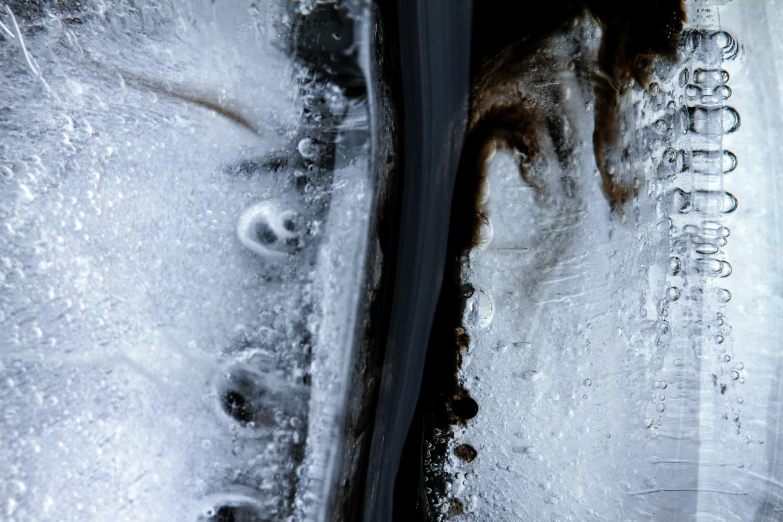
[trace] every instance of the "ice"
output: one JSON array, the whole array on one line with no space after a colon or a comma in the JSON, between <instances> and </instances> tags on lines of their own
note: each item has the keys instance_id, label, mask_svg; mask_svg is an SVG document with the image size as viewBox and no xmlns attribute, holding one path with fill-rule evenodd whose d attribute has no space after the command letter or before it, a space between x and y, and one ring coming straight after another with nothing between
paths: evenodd
<instances>
[{"instance_id":1,"label":"ice","mask_svg":"<svg viewBox=\"0 0 783 522\"><path fill-rule=\"evenodd\" d=\"M316 80L286 53L292 18L287 2L171 2L91 2L37 10L13 4L2 13L0 132L0 422L0 518L7 520L94 520L165 521L286 519L303 514L297 498L305 495L320 506L329 489L310 492L300 477L329 484L339 465L305 471L304 453L334 456L339 440L309 440L311 385L326 379L311 359L336 350L340 363L328 379L344 379L354 350L354 317L365 281L364 261L375 192L370 174L367 103L347 99L340 86ZM325 389L320 399L334 415L319 417L322 431L341 421L347 394L337 386ZM335 168L326 163L329 137L346 140ZM352 274L335 290L324 282L347 270ZM335 310L327 303L343 294L353 308ZM321 341L346 328L338 348Z\"/></svg>"},{"instance_id":2,"label":"ice","mask_svg":"<svg viewBox=\"0 0 783 522\"><path fill-rule=\"evenodd\" d=\"M556 118L574 146L565 159L546 132L539 138L544 158L534 167L536 186L521 179L516 156L498 151L489 169L484 210L487 220L478 245L463 261L461 283L471 289L465 296L463 324L470 339L459 373L459 385L477 402L474 416L462 415L463 397L450 406L467 424L453 426L446 462L424 461L431 483L447 477L445 490L429 494L444 520L603 520L717 521L778 520L783 509L783 477L779 454L781 431L779 270L780 180L775 152L780 138L780 44L776 31L782 10L775 2L747 0L734 2L688 2L689 20L676 67L658 69L652 84L629 89L620 111L624 155L614 167L616 174L635 178L636 197L622 212L611 212L601 189L592 149L591 91L578 85L564 64L574 55L556 55L550 68L560 101L559 108L530 72L515 85L532 100L528 105ZM567 44L555 37L538 56L554 55ZM581 40L587 56L596 50L597 40Z\"/></svg>"}]
</instances>

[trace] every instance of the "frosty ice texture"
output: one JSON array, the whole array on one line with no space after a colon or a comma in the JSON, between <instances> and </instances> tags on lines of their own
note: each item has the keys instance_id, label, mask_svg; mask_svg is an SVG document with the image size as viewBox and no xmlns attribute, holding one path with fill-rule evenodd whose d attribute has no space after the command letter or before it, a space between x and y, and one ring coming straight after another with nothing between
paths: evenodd
<instances>
[{"instance_id":1,"label":"frosty ice texture","mask_svg":"<svg viewBox=\"0 0 783 522\"><path fill-rule=\"evenodd\" d=\"M287 519L303 509L295 498L308 492L308 503L322 502L320 489L309 492L299 479L324 480L329 468L301 472L306 452L331 455L337 442L322 435L324 447L308 448L310 384L336 375L311 374L312 357L330 349L341 362L352 353L353 311L362 277L371 189L367 176L366 104L347 101L340 88L315 81L283 52L290 19L286 3L174 1L158 2L96 2L31 13L15 5L2 13L0 132L0 513L2 520L94 520L163 521ZM344 127L365 140L347 139L334 170L320 167L324 127L331 121L333 139ZM327 287L324 270L351 272L342 289ZM320 400L342 409L341 386L332 386ZM345 294L354 305L336 312L325 302ZM320 343L345 324L351 335L336 336L339 346ZM351 125L338 124L344 115L352 115Z\"/></svg>"}]
</instances>

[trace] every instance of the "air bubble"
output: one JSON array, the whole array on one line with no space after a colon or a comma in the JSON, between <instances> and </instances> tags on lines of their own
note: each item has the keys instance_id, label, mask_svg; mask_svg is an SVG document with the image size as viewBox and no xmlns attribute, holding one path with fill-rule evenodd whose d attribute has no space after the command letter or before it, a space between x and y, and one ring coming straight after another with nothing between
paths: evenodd
<instances>
[{"instance_id":1,"label":"air bubble","mask_svg":"<svg viewBox=\"0 0 783 522\"><path fill-rule=\"evenodd\" d=\"M684 214L689 213L692 209L691 194L679 188L675 188L672 192L672 202L673 206L679 213Z\"/></svg>"},{"instance_id":2,"label":"air bubble","mask_svg":"<svg viewBox=\"0 0 783 522\"><path fill-rule=\"evenodd\" d=\"M731 358L730 355L726 354L728 355L724 355L723 360L723 362L727 362L726 363L730 362Z\"/></svg>"},{"instance_id":3,"label":"air bubble","mask_svg":"<svg viewBox=\"0 0 783 522\"><path fill-rule=\"evenodd\" d=\"M491 222L488 217L482 217L479 229L479 236L477 246L478 248L483 249L487 247L491 242L493 238L494 234L494 230Z\"/></svg>"},{"instance_id":4,"label":"air bubble","mask_svg":"<svg viewBox=\"0 0 783 522\"><path fill-rule=\"evenodd\" d=\"M214 383L215 395L219 412L238 426L252 430L256 428L270 428L277 424L276 412L295 414L299 408L301 391L296 387L289 385L273 374L263 374L244 364L234 366L224 371Z\"/></svg>"},{"instance_id":5,"label":"air bubble","mask_svg":"<svg viewBox=\"0 0 783 522\"><path fill-rule=\"evenodd\" d=\"M320 152L320 147L319 143L311 138L302 138L297 145L297 149L300 154L305 160L314 161L318 156Z\"/></svg>"},{"instance_id":6,"label":"air bubble","mask_svg":"<svg viewBox=\"0 0 783 522\"><path fill-rule=\"evenodd\" d=\"M721 205L721 209L723 213L733 213L737 209L738 205L738 201L736 197L732 194L728 192L724 192L723 204Z\"/></svg>"},{"instance_id":7,"label":"air bubble","mask_svg":"<svg viewBox=\"0 0 783 522\"><path fill-rule=\"evenodd\" d=\"M300 1L298 9L298 11L301 15L306 16L312 13L314 8L313 4L311 2L307 1Z\"/></svg>"},{"instance_id":8,"label":"air bubble","mask_svg":"<svg viewBox=\"0 0 783 522\"><path fill-rule=\"evenodd\" d=\"M502 341L498 343L497 348L501 353L505 353L512 349L522 349L529 348L532 344L528 342L520 342Z\"/></svg>"},{"instance_id":9,"label":"air bubble","mask_svg":"<svg viewBox=\"0 0 783 522\"><path fill-rule=\"evenodd\" d=\"M740 376L738 372L736 371L732 371L730 375L732 380L738 380Z\"/></svg>"},{"instance_id":10,"label":"air bubble","mask_svg":"<svg viewBox=\"0 0 783 522\"><path fill-rule=\"evenodd\" d=\"M484 183L480 189L479 198L479 203L482 207L488 203L490 195L490 187L488 183ZM489 158L487 161L491 161Z\"/></svg>"},{"instance_id":11,"label":"air bubble","mask_svg":"<svg viewBox=\"0 0 783 522\"><path fill-rule=\"evenodd\" d=\"M740 115L734 108L726 106L703 106L691 106L687 108L689 125L688 130L694 133L702 134L706 136L717 136L723 134L730 134L738 130L741 125Z\"/></svg>"},{"instance_id":12,"label":"air bubble","mask_svg":"<svg viewBox=\"0 0 783 522\"><path fill-rule=\"evenodd\" d=\"M694 71L693 79L693 83L712 90L713 89L727 83L729 79L729 74L725 70L719 69L703 69L701 68Z\"/></svg>"},{"instance_id":13,"label":"air bubble","mask_svg":"<svg viewBox=\"0 0 783 522\"><path fill-rule=\"evenodd\" d=\"M715 34L715 39L717 44L721 49L722 57L724 61L731 61L737 59L743 51L743 45L729 33L725 31L721 31Z\"/></svg>"},{"instance_id":14,"label":"air bubble","mask_svg":"<svg viewBox=\"0 0 783 522\"><path fill-rule=\"evenodd\" d=\"M522 372L515 375L521 378L526 381L536 381L541 378L541 374L534 370L527 370Z\"/></svg>"},{"instance_id":15,"label":"air bubble","mask_svg":"<svg viewBox=\"0 0 783 522\"><path fill-rule=\"evenodd\" d=\"M665 405L662 403L658 403L656 408L659 413L663 413L665 410Z\"/></svg>"},{"instance_id":16,"label":"air bubble","mask_svg":"<svg viewBox=\"0 0 783 522\"><path fill-rule=\"evenodd\" d=\"M591 379L588 378L584 380L583 383L584 386L591 386L592 382Z\"/></svg>"},{"instance_id":17,"label":"air bubble","mask_svg":"<svg viewBox=\"0 0 783 522\"><path fill-rule=\"evenodd\" d=\"M680 297L681 293L679 288L672 286L667 289L666 294L668 300L672 302L677 301Z\"/></svg>"},{"instance_id":18,"label":"air bubble","mask_svg":"<svg viewBox=\"0 0 783 522\"><path fill-rule=\"evenodd\" d=\"M475 400L469 397L463 397L453 401L451 407L451 408L455 415L461 419L466 420L474 418L478 413L479 407Z\"/></svg>"},{"instance_id":19,"label":"air bubble","mask_svg":"<svg viewBox=\"0 0 783 522\"><path fill-rule=\"evenodd\" d=\"M722 334L717 334L714 339L716 344L721 344L724 342L724 338Z\"/></svg>"},{"instance_id":20,"label":"air bubble","mask_svg":"<svg viewBox=\"0 0 783 522\"><path fill-rule=\"evenodd\" d=\"M681 260L677 257L671 257L669 261L669 270L671 275L678 275L682 269L682 265Z\"/></svg>"},{"instance_id":21,"label":"air bubble","mask_svg":"<svg viewBox=\"0 0 783 522\"><path fill-rule=\"evenodd\" d=\"M719 251L719 247L712 243L707 242L705 243L696 243L694 248L697 253L704 255L710 255L715 254Z\"/></svg>"},{"instance_id":22,"label":"air bubble","mask_svg":"<svg viewBox=\"0 0 783 522\"><path fill-rule=\"evenodd\" d=\"M490 324L494 315L494 307L491 299L483 290L476 290L471 297L466 300L463 315L463 324L483 328L487 328Z\"/></svg>"},{"instance_id":23,"label":"air bubble","mask_svg":"<svg viewBox=\"0 0 783 522\"><path fill-rule=\"evenodd\" d=\"M471 446L467 444L461 444L455 448L454 453L459 459L463 461L468 463L472 462L476 458L478 454L476 450Z\"/></svg>"},{"instance_id":24,"label":"air bubble","mask_svg":"<svg viewBox=\"0 0 783 522\"><path fill-rule=\"evenodd\" d=\"M739 129L741 123L741 119L739 114L734 108L730 107L724 107L723 120L723 130L725 134L729 134L734 132Z\"/></svg>"},{"instance_id":25,"label":"air bubble","mask_svg":"<svg viewBox=\"0 0 783 522\"><path fill-rule=\"evenodd\" d=\"M724 303L728 303L731 299L731 294L729 290L725 289L716 289L716 295L719 302Z\"/></svg>"},{"instance_id":26,"label":"air bubble","mask_svg":"<svg viewBox=\"0 0 783 522\"><path fill-rule=\"evenodd\" d=\"M724 151L722 159L723 172L727 173L731 172L736 169L738 162L736 155L729 151Z\"/></svg>"},{"instance_id":27,"label":"air bubble","mask_svg":"<svg viewBox=\"0 0 783 522\"><path fill-rule=\"evenodd\" d=\"M679 208L681 213L688 213L695 209L696 211L708 214L715 213L722 213L726 214L734 212L738 205L738 201L734 195L728 192L716 191L698 190L691 193L683 191L682 189L676 189L673 193L673 201L676 206L673 208Z\"/></svg>"},{"instance_id":28,"label":"air bubble","mask_svg":"<svg viewBox=\"0 0 783 522\"><path fill-rule=\"evenodd\" d=\"M675 150L670 148L664 152L658 171L658 177L661 179L668 178L673 174L677 174L685 171L688 167L688 159L684 150Z\"/></svg>"},{"instance_id":29,"label":"air bubble","mask_svg":"<svg viewBox=\"0 0 783 522\"><path fill-rule=\"evenodd\" d=\"M256 498L253 491L248 488L235 488L239 492L213 495L201 500L197 515L193 518L198 522L245 522L269 520L272 515L260 500Z\"/></svg>"},{"instance_id":30,"label":"air bubble","mask_svg":"<svg viewBox=\"0 0 783 522\"><path fill-rule=\"evenodd\" d=\"M680 150L673 153L670 157L670 161L671 161L676 172L683 172L687 167L685 151L684 150Z\"/></svg>"},{"instance_id":31,"label":"air bubble","mask_svg":"<svg viewBox=\"0 0 783 522\"><path fill-rule=\"evenodd\" d=\"M698 272L709 276L718 277L728 277L732 272L732 266L726 261L718 260L710 258L700 258L696 260L696 268Z\"/></svg>"},{"instance_id":32,"label":"air bubble","mask_svg":"<svg viewBox=\"0 0 783 522\"><path fill-rule=\"evenodd\" d=\"M722 225L717 221L704 221L701 225L701 234L702 236L711 238L720 237L719 231Z\"/></svg>"},{"instance_id":33,"label":"air bubble","mask_svg":"<svg viewBox=\"0 0 783 522\"><path fill-rule=\"evenodd\" d=\"M240 242L251 251L268 259L280 259L297 251L301 246L301 241L299 217L295 211L282 211L274 202L262 202L253 205L244 211L237 225L237 232Z\"/></svg>"},{"instance_id":34,"label":"air bubble","mask_svg":"<svg viewBox=\"0 0 783 522\"><path fill-rule=\"evenodd\" d=\"M687 68L684 68L680 73L678 79L678 83L680 87L684 87L688 82L689 76L689 72Z\"/></svg>"},{"instance_id":35,"label":"air bubble","mask_svg":"<svg viewBox=\"0 0 783 522\"><path fill-rule=\"evenodd\" d=\"M741 362L740 362L736 364L735 368L738 370L743 370L744 368L744 364Z\"/></svg>"},{"instance_id":36,"label":"air bubble","mask_svg":"<svg viewBox=\"0 0 783 522\"><path fill-rule=\"evenodd\" d=\"M710 175L717 175L730 173L737 167L737 158L731 151L714 151L696 150L692 152L692 170L696 173Z\"/></svg>"},{"instance_id":37,"label":"air bubble","mask_svg":"<svg viewBox=\"0 0 783 522\"><path fill-rule=\"evenodd\" d=\"M712 240L725 240L725 236L728 235L728 229L719 222L715 221L704 221L701 226L701 230L700 235L705 238L708 238Z\"/></svg>"},{"instance_id":38,"label":"air bubble","mask_svg":"<svg viewBox=\"0 0 783 522\"><path fill-rule=\"evenodd\" d=\"M699 87L695 85L691 84L686 87L685 91L685 95L689 98L694 99L700 97L702 89Z\"/></svg>"}]
</instances>

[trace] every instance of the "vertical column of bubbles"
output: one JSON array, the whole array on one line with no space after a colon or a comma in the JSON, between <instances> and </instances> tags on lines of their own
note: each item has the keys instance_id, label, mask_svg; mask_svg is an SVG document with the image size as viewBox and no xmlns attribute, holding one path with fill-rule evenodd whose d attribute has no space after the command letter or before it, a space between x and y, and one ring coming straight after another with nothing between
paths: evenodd
<instances>
[{"instance_id":1,"label":"vertical column of bubbles","mask_svg":"<svg viewBox=\"0 0 783 522\"><path fill-rule=\"evenodd\" d=\"M367 104L363 94L350 97L341 86L302 67L297 74L302 109L296 130L289 134L290 150L238 165L236 174L246 176L274 175L277 185L274 191L267 191L241 211L236 227L237 240L257 259L260 276L258 284L264 284L269 299L259 314L270 319L272 325L244 335L238 343L225 351L227 362L211 382L216 416L232 436L232 453L241 464L231 475L220 491L202 498L191 518L201 522L283 520L293 519L296 513L295 498L300 488L310 412L307 405L312 391L312 350L321 319L314 282L319 256L328 225L334 225L330 210L335 198L335 170L365 152ZM361 139L357 142L354 126L358 127ZM303 7L302 15L311 12Z\"/></svg>"},{"instance_id":2,"label":"vertical column of bubbles","mask_svg":"<svg viewBox=\"0 0 783 522\"><path fill-rule=\"evenodd\" d=\"M700 313L694 309L691 326L694 337L693 345L699 362L698 462L707 464L714 460L722 447L723 431L718 419L738 413L730 400L733 395L729 325L725 318L726 305L732 297L725 284L732 271L725 250L730 233L728 225L730 216L737 209L738 201L731 193L724 190L724 178L737 168L738 158L724 147L724 137L740 128L740 115L729 105L732 92L729 86L730 75L724 63L737 57L739 43L726 31L698 30L691 33L692 52L689 67L690 78L685 88L685 106L687 113L687 147L685 157L689 186L679 188L689 202L681 209L685 218L679 239L680 247L686 254L691 281L691 299L694 304L701 302ZM714 485L718 479L712 467L706 465L699 468L698 481L701 488ZM697 499L697 512L708 512L711 508L705 504L702 494Z\"/></svg>"},{"instance_id":3,"label":"vertical column of bubbles","mask_svg":"<svg viewBox=\"0 0 783 522\"><path fill-rule=\"evenodd\" d=\"M731 294L725 285L733 270L726 253L731 215L738 207L737 197L724 189L724 180L739 166L736 155L724 147L724 138L740 129L740 114L731 106L730 63L742 55L742 46L732 35L719 29L716 8L700 3L688 13L695 26L684 32L679 48L679 68L675 79L679 102L677 124L679 134L673 137L661 165L669 177L670 263L663 315L671 322L671 343L664 366L671 394L660 409L667 433L677 441L662 457L697 464L682 487L693 486L693 496L679 498L686 512L708 513L710 508L699 491L722 481L710 463L720 454L721 432L717 419L738 418L738 408L742 400L736 393L735 381L741 379L731 346L726 310Z\"/></svg>"}]
</instances>

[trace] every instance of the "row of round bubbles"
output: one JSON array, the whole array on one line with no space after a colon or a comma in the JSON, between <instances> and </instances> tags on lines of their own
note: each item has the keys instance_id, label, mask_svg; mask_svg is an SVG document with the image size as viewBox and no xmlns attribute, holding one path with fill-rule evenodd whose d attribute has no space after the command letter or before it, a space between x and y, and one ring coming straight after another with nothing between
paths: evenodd
<instances>
[{"instance_id":1,"label":"row of round bubbles","mask_svg":"<svg viewBox=\"0 0 783 522\"><path fill-rule=\"evenodd\" d=\"M734 108L725 106L701 105L687 106L688 120L688 131L705 136L719 136L722 134L730 134L737 131L740 127L741 123L741 119L739 114Z\"/></svg>"},{"instance_id":2,"label":"row of round bubbles","mask_svg":"<svg viewBox=\"0 0 783 522\"><path fill-rule=\"evenodd\" d=\"M731 173L736 169L738 162L736 155L730 151L726 150L720 151L715 151L693 150L690 155L690 169L695 173L710 175L717 173L718 175Z\"/></svg>"},{"instance_id":3,"label":"row of round bubbles","mask_svg":"<svg viewBox=\"0 0 783 522\"><path fill-rule=\"evenodd\" d=\"M329 454L331 441L312 428L331 416L331 412L310 410L313 398L320 393L337 394L331 386L324 392L317 386L324 373L314 362L313 353L327 308L323 308L320 266L325 251L319 247L325 228L335 227L332 216L351 210L335 212L334 199L345 194L335 180L343 174L343 164L354 158L353 151L346 152L346 130L356 113L364 114L365 81L357 64L355 37L355 0L285 0L285 24L290 30L291 72L296 83L297 126L285 133L286 146L260 159L251 158L252 179L273 176L272 189L248 191L251 198L238 207L235 235L252 265L263 274L263 289L269 292L268 305L260 314L265 325L253 331L245 330L234 345L224 350L225 362L212 378L209 405L220 426L231 434L233 454L244 463L233 475L224 477L226 492L205 499L196 519L202 522L250 522L310 519L308 512L323 499L315 497L323 492L312 483L334 472L314 465L310 452ZM245 490L234 489L238 485L250 487Z\"/></svg>"},{"instance_id":4,"label":"row of round bubbles","mask_svg":"<svg viewBox=\"0 0 783 522\"><path fill-rule=\"evenodd\" d=\"M723 177L735 172L739 164L737 156L723 147L728 136L740 130L742 122L739 112L729 104L734 94L729 84L741 70L745 54L742 46L729 32L692 29L684 32L680 41L677 73L670 76L671 84L675 86L675 106L685 114L684 134L669 132L672 120L665 115L658 120L657 132L671 139L656 166L655 176L665 188L663 206L669 215L670 262L661 314L661 328L669 328L672 372L664 368L651 394L652 402L648 407L647 427L657 432L658 428L681 436L671 419L680 414L676 403L658 385L664 375L674 373L667 380L676 387L681 387L682 373L704 371L693 361L691 352L678 352L678 343L701 344L726 365L730 359L730 327L723 323L701 322L700 317L704 310L718 311L721 317L725 306L731 299L731 292L722 286L733 270L724 252L730 233L724 223L738 209L738 200L733 194L724 190ZM733 368L726 367L713 373L713 381L721 395L728 393L734 381ZM686 378L700 379L695 373Z\"/></svg>"},{"instance_id":5,"label":"row of round bubbles","mask_svg":"<svg viewBox=\"0 0 783 522\"><path fill-rule=\"evenodd\" d=\"M710 255L718 253L722 247L726 246L729 233L729 229L713 221L707 221L700 226L691 224L686 225L682 227L682 244L685 245L689 243L696 253Z\"/></svg>"},{"instance_id":6,"label":"row of round bubbles","mask_svg":"<svg viewBox=\"0 0 783 522\"><path fill-rule=\"evenodd\" d=\"M657 169L657 178L664 179L684 172L714 176L719 176L733 172L739 163L735 154L727 150L721 151L699 150L687 151L682 149L678 150L669 147L664 153Z\"/></svg>"},{"instance_id":7,"label":"row of round bubbles","mask_svg":"<svg viewBox=\"0 0 783 522\"><path fill-rule=\"evenodd\" d=\"M730 76L728 72L722 69L716 68L699 68L694 71L692 82L687 85L685 89L685 94L689 103L696 102L706 105L719 105L732 96L732 89L726 84L729 80Z\"/></svg>"},{"instance_id":8,"label":"row of round bubbles","mask_svg":"<svg viewBox=\"0 0 783 522\"><path fill-rule=\"evenodd\" d=\"M736 78L736 74L742 71L745 60L745 50L741 42L729 32L724 30L718 31L708 31L692 29L684 32L678 46L679 62L684 63L692 60L696 63L713 63L712 56L716 47L719 51L723 69Z\"/></svg>"},{"instance_id":9,"label":"row of round bubbles","mask_svg":"<svg viewBox=\"0 0 783 522\"><path fill-rule=\"evenodd\" d=\"M724 278L730 276L732 272L732 267L727 261L714 259L715 258L697 258L695 267L698 273L711 277L719 277Z\"/></svg>"},{"instance_id":10,"label":"row of round bubbles","mask_svg":"<svg viewBox=\"0 0 783 522\"><path fill-rule=\"evenodd\" d=\"M738 200L733 194L723 191L708 191L700 190L688 192L678 187L672 190L670 197L671 207L673 210L681 214L688 214L692 212L729 214L735 212L738 207Z\"/></svg>"},{"instance_id":11,"label":"row of round bubbles","mask_svg":"<svg viewBox=\"0 0 783 522\"><path fill-rule=\"evenodd\" d=\"M693 84L687 86L685 93L689 101L699 101L704 104L719 104L726 100L731 96L732 92L731 88L726 85L722 85L713 89L706 89L700 86Z\"/></svg>"}]
</instances>

